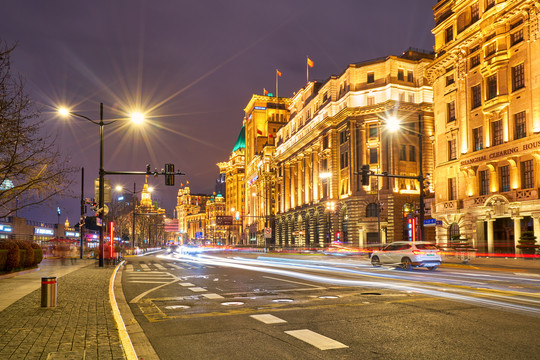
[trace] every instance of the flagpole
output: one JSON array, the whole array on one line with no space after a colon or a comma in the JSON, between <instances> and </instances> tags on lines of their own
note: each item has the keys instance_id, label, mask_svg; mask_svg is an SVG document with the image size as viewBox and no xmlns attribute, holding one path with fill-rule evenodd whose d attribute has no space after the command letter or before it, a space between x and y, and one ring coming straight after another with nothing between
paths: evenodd
<instances>
[{"instance_id":1,"label":"flagpole","mask_svg":"<svg viewBox=\"0 0 540 360\"><path fill-rule=\"evenodd\" d=\"M278 71L276 68L276 75L275 73L276 79L276 98L278 98Z\"/></svg>"},{"instance_id":2,"label":"flagpole","mask_svg":"<svg viewBox=\"0 0 540 360\"><path fill-rule=\"evenodd\" d=\"M309 66L308 61L309 57L307 55L306 58L306 84L309 83Z\"/></svg>"}]
</instances>

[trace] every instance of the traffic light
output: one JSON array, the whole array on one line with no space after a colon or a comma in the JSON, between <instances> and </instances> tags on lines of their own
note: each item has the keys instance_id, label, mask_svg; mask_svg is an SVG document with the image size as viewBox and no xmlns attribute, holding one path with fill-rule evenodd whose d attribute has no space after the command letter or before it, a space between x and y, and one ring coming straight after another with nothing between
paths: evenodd
<instances>
[{"instance_id":1,"label":"traffic light","mask_svg":"<svg viewBox=\"0 0 540 360\"><path fill-rule=\"evenodd\" d=\"M165 164L165 185L170 186L174 186L174 164Z\"/></svg>"},{"instance_id":2,"label":"traffic light","mask_svg":"<svg viewBox=\"0 0 540 360\"><path fill-rule=\"evenodd\" d=\"M361 170L361 184L364 186L370 185L369 184L370 170L369 165L362 165Z\"/></svg>"}]
</instances>

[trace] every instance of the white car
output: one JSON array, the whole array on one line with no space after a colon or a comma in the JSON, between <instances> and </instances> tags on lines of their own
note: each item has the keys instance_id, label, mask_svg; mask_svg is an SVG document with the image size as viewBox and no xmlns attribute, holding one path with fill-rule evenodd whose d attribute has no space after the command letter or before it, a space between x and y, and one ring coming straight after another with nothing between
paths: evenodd
<instances>
[{"instance_id":1,"label":"white car","mask_svg":"<svg viewBox=\"0 0 540 360\"><path fill-rule=\"evenodd\" d=\"M408 270L412 267L425 267L430 270L434 270L441 265L441 258L440 251L435 244L428 242L419 242L397 241L386 245L380 250L373 251L371 258L371 262L373 266L380 266L384 264L389 265L395 265L400 266L403 270Z\"/></svg>"}]
</instances>

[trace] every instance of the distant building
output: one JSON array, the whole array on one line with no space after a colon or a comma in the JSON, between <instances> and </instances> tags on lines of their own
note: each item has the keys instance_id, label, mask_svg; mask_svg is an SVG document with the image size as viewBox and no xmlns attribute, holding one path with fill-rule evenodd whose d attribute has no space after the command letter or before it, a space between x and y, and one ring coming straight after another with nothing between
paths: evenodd
<instances>
[{"instance_id":1,"label":"distant building","mask_svg":"<svg viewBox=\"0 0 540 360\"><path fill-rule=\"evenodd\" d=\"M179 231L182 243L188 243L193 240L202 241L206 236L206 204L210 196L203 194L191 194L190 186L182 186L178 191L176 209Z\"/></svg>"},{"instance_id":2,"label":"distant building","mask_svg":"<svg viewBox=\"0 0 540 360\"><path fill-rule=\"evenodd\" d=\"M436 196L433 216L442 222L442 226L437 228L437 240L442 243L449 243L456 238L468 239L480 252L497 253L518 253L516 246L523 231L532 231L540 240L540 81L540 7L538 1L467 0L463 1L447 0L438 2L433 8L436 25L434 29L436 58L427 71L434 89L435 144L436 151L434 179Z\"/></svg>"}]
</instances>

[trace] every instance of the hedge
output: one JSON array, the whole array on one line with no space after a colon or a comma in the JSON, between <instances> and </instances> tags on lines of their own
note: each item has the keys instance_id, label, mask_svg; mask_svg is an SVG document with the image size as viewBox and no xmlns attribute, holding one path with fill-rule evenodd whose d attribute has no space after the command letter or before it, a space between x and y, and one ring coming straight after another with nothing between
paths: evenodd
<instances>
[{"instance_id":1,"label":"hedge","mask_svg":"<svg viewBox=\"0 0 540 360\"><path fill-rule=\"evenodd\" d=\"M21 268L30 268L35 266L41 262L43 258L43 253L41 247L36 243L25 241L4 240L0 242L0 271L12 271Z\"/></svg>"}]
</instances>

